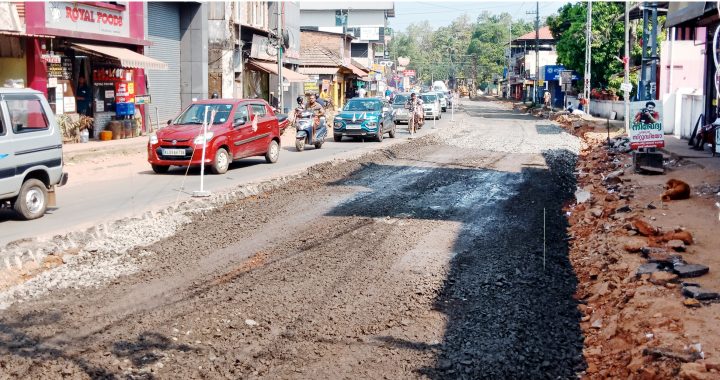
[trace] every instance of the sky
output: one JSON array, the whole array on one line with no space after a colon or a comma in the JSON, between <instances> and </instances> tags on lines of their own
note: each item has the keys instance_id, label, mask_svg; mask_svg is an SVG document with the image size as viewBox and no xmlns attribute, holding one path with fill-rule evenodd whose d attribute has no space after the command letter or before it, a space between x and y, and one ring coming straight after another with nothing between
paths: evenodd
<instances>
[{"instance_id":1,"label":"sky","mask_svg":"<svg viewBox=\"0 0 720 380\"><path fill-rule=\"evenodd\" d=\"M527 20L534 19L535 15L525 13L529 11L535 11L537 2L508 0L502 1L414 1L400 0L395 2L395 17L387 19L389 26L397 31L404 31L409 24L428 20L434 29L448 25L455 19L466 12L472 21L484 10L498 14L504 12L510 12L514 18L522 18ZM540 19L556 12L566 1L539 1Z\"/></svg>"}]
</instances>

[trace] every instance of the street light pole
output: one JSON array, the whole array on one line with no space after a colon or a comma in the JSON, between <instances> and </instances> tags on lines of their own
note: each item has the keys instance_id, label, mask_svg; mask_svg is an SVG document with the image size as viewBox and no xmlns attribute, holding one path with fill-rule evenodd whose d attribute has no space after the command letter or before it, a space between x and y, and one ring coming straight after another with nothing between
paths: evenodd
<instances>
[{"instance_id":1,"label":"street light pole","mask_svg":"<svg viewBox=\"0 0 720 380\"><path fill-rule=\"evenodd\" d=\"M592 0L588 1L587 17L586 26L586 48L584 88L583 96L587 102L585 112L590 114L590 101L591 69L591 56L592 22Z\"/></svg>"},{"instance_id":2,"label":"street light pole","mask_svg":"<svg viewBox=\"0 0 720 380\"><path fill-rule=\"evenodd\" d=\"M539 80L539 2L536 2L536 14L535 27L536 31L535 46L535 59L536 63L535 72L535 81L533 99L533 103L537 103L538 90Z\"/></svg>"},{"instance_id":3,"label":"street light pole","mask_svg":"<svg viewBox=\"0 0 720 380\"><path fill-rule=\"evenodd\" d=\"M630 1L625 3L625 48L624 71L624 83L626 87L624 94L624 121L625 133L629 132L630 104L630 95L631 91L627 87L629 84L629 62L630 56L629 49L629 38L630 34L629 31L630 27L629 18L629 10L631 6Z\"/></svg>"},{"instance_id":4,"label":"street light pole","mask_svg":"<svg viewBox=\"0 0 720 380\"><path fill-rule=\"evenodd\" d=\"M282 30L282 12L283 2L277 1L277 29L278 45L277 49L278 59L278 109L283 113L284 105L283 80L282 71L283 73L283 50L284 44Z\"/></svg>"}]
</instances>

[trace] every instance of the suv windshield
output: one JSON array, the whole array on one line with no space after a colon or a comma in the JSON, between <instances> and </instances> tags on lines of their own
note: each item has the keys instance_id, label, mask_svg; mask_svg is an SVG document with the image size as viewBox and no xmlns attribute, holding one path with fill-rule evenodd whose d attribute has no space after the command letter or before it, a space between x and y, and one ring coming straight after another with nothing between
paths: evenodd
<instances>
[{"instance_id":1,"label":"suv windshield","mask_svg":"<svg viewBox=\"0 0 720 380\"><path fill-rule=\"evenodd\" d=\"M430 95L423 94L421 97L424 103L434 103L437 99L436 95Z\"/></svg>"},{"instance_id":2,"label":"suv windshield","mask_svg":"<svg viewBox=\"0 0 720 380\"><path fill-rule=\"evenodd\" d=\"M407 102L408 98L408 96L404 95L396 95L393 101L393 104L403 104Z\"/></svg>"},{"instance_id":3,"label":"suv windshield","mask_svg":"<svg viewBox=\"0 0 720 380\"><path fill-rule=\"evenodd\" d=\"M353 99L348 102L344 109L346 111L381 111L382 107L381 103L377 100L369 100Z\"/></svg>"},{"instance_id":4,"label":"suv windshield","mask_svg":"<svg viewBox=\"0 0 720 380\"><path fill-rule=\"evenodd\" d=\"M230 113L233 107L233 104L193 104L175 120L174 124L178 125L193 124L202 124L206 107L208 107L208 119L210 114L213 110L217 111L213 124L221 124L226 122L230 117Z\"/></svg>"},{"instance_id":5,"label":"suv windshield","mask_svg":"<svg viewBox=\"0 0 720 380\"><path fill-rule=\"evenodd\" d=\"M437 96L441 99L445 98L445 94L440 92L438 92Z\"/></svg>"}]
</instances>

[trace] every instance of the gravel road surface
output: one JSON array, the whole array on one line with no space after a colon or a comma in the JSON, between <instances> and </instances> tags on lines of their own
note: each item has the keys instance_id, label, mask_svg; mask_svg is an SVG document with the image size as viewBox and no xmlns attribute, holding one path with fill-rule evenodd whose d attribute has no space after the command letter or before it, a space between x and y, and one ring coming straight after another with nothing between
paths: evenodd
<instances>
[{"instance_id":1,"label":"gravel road surface","mask_svg":"<svg viewBox=\"0 0 720 380\"><path fill-rule=\"evenodd\" d=\"M272 191L203 212L156 215L160 218L192 219L156 243L113 255L99 248L109 267L133 265L133 271L117 271L89 287L83 284L55 288L33 297L15 297L12 304L0 313L0 378L130 378L134 379L217 378L323 379L364 378L570 379L584 370L579 314L573 295L577 282L567 257L566 224L561 208L575 192L573 170L579 142L556 126L508 111L490 102L465 102L466 113L455 127L339 164L313 167L304 178L289 182ZM71 260L44 275L71 270L79 273L110 269L97 267L97 261Z\"/></svg>"}]
</instances>

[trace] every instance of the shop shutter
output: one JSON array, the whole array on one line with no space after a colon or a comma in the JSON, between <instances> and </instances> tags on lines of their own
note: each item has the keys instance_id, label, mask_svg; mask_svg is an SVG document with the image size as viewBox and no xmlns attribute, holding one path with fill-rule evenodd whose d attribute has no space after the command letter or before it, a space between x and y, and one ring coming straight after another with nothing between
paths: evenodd
<instances>
[{"instance_id":1,"label":"shop shutter","mask_svg":"<svg viewBox=\"0 0 720 380\"><path fill-rule=\"evenodd\" d=\"M168 71L148 70L148 82L150 86L149 92L152 98L152 105L150 109L152 119L155 124L155 106L158 110L160 125L164 125L166 121L177 116L181 110L180 81L180 43L181 39L179 9L176 3L148 2L148 38L153 44L146 48L146 56L159 60L168 64Z\"/></svg>"}]
</instances>

